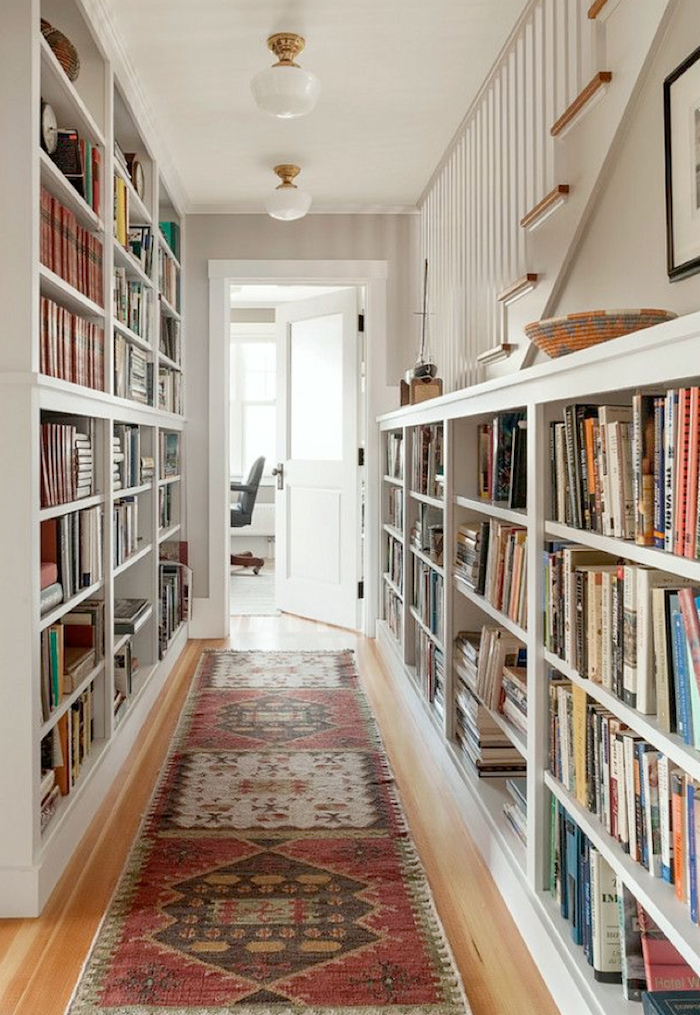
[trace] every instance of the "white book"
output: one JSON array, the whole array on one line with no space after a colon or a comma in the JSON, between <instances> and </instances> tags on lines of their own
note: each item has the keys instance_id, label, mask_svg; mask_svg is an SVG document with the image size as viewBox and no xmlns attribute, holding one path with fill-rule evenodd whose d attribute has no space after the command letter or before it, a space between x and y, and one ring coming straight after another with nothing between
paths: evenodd
<instances>
[{"instance_id":1,"label":"white book","mask_svg":"<svg viewBox=\"0 0 700 1015\"><path fill-rule=\"evenodd\" d=\"M617 834L621 843L629 844L629 820L624 761L624 740L615 735L614 750L614 756L616 761L617 779Z\"/></svg>"},{"instance_id":2,"label":"white book","mask_svg":"<svg viewBox=\"0 0 700 1015\"><path fill-rule=\"evenodd\" d=\"M661 853L658 767L659 751L646 751L642 757L643 776L644 784L645 824L647 847L647 854L650 874L654 877L661 878Z\"/></svg>"},{"instance_id":3,"label":"white book","mask_svg":"<svg viewBox=\"0 0 700 1015\"><path fill-rule=\"evenodd\" d=\"M611 622L612 612L612 591L611 572L603 570L601 592L601 685L611 692L613 689L612 640Z\"/></svg>"},{"instance_id":4,"label":"white book","mask_svg":"<svg viewBox=\"0 0 700 1015\"><path fill-rule=\"evenodd\" d=\"M672 884L673 861L672 856L670 782L669 776L670 764L669 759L665 755L659 754L657 765L658 782L659 814L661 859L661 878Z\"/></svg>"},{"instance_id":5,"label":"white book","mask_svg":"<svg viewBox=\"0 0 700 1015\"><path fill-rule=\"evenodd\" d=\"M598 851L591 845L590 852L591 929L593 951L594 979L605 982L619 982L621 967L620 927L617 900L616 876L613 870Z\"/></svg>"}]
</instances>

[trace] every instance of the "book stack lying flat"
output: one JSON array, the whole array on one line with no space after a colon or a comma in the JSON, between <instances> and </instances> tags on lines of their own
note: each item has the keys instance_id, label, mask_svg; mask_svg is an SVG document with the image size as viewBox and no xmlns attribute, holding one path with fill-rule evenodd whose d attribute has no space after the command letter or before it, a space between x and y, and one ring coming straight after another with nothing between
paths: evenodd
<instances>
[{"instance_id":1,"label":"book stack lying flat","mask_svg":"<svg viewBox=\"0 0 700 1015\"><path fill-rule=\"evenodd\" d=\"M527 846L527 780L523 778L511 778L506 780L506 788L512 799L504 801L503 809L506 819L517 837L523 845Z\"/></svg>"},{"instance_id":2,"label":"book stack lying flat","mask_svg":"<svg viewBox=\"0 0 700 1015\"><path fill-rule=\"evenodd\" d=\"M124 453L121 441L118 435L114 434L112 437L112 481L113 491L124 489L123 474Z\"/></svg>"},{"instance_id":3,"label":"book stack lying flat","mask_svg":"<svg viewBox=\"0 0 700 1015\"><path fill-rule=\"evenodd\" d=\"M153 456L141 456L141 483L145 485L152 482L155 474L155 462Z\"/></svg>"},{"instance_id":4,"label":"book stack lying flat","mask_svg":"<svg viewBox=\"0 0 700 1015\"><path fill-rule=\"evenodd\" d=\"M700 387L669 389L656 395L636 394L631 405L599 406L591 403L567 405L563 422L550 424L550 452L552 517L562 523L651 546L693 559L700 559L700 519L698 489L700 478Z\"/></svg>"},{"instance_id":5,"label":"book stack lying flat","mask_svg":"<svg viewBox=\"0 0 700 1015\"><path fill-rule=\"evenodd\" d=\"M140 626L142 621L150 612L150 605L147 599L114 599L114 634L134 634Z\"/></svg>"},{"instance_id":6,"label":"book stack lying flat","mask_svg":"<svg viewBox=\"0 0 700 1015\"><path fill-rule=\"evenodd\" d=\"M527 483L526 466L527 458L526 449L527 437L526 420L524 411L498 413L491 423L479 424L478 429L478 491L481 498L498 503L503 503L513 510L526 508L526 493Z\"/></svg>"},{"instance_id":7,"label":"book stack lying flat","mask_svg":"<svg viewBox=\"0 0 700 1015\"><path fill-rule=\"evenodd\" d=\"M102 558L102 508L98 506L67 514L57 519L49 519L41 522L41 558L43 562L56 564L58 573L58 582L62 587L65 599L69 599L81 589L86 588L102 580L103 575Z\"/></svg>"},{"instance_id":8,"label":"book stack lying flat","mask_svg":"<svg viewBox=\"0 0 700 1015\"><path fill-rule=\"evenodd\" d=\"M114 335L114 393L118 397L131 399L143 404L150 404L151 400L152 374L152 365L149 361L146 353L119 334Z\"/></svg>"},{"instance_id":9,"label":"book stack lying flat","mask_svg":"<svg viewBox=\"0 0 700 1015\"><path fill-rule=\"evenodd\" d=\"M84 421L85 431L81 431L73 424L46 422L41 424L41 507L49 507L71 502L94 494L92 435L88 421Z\"/></svg>"},{"instance_id":10,"label":"book stack lying flat","mask_svg":"<svg viewBox=\"0 0 700 1015\"><path fill-rule=\"evenodd\" d=\"M40 572L40 613L42 616L60 604L63 600L63 589L61 585L58 581L58 568L56 563L42 560Z\"/></svg>"},{"instance_id":11,"label":"book stack lying flat","mask_svg":"<svg viewBox=\"0 0 700 1015\"><path fill-rule=\"evenodd\" d=\"M501 778L507 776L520 774L526 772L526 762L494 720L489 710L482 705L461 677L457 682L455 693L456 704L455 713L456 722L455 737L463 756L479 777Z\"/></svg>"}]
</instances>

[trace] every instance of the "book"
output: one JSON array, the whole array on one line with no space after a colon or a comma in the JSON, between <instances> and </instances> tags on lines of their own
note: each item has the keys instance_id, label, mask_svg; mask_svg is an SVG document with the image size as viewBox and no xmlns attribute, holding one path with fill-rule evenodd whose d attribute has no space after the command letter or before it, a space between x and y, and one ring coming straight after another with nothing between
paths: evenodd
<instances>
[{"instance_id":1,"label":"book","mask_svg":"<svg viewBox=\"0 0 700 1015\"><path fill-rule=\"evenodd\" d=\"M149 607L148 599L128 598L120 598L114 600L114 634L134 634L140 620Z\"/></svg>"},{"instance_id":2,"label":"book","mask_svg":"<svg viewBox=\"0 0 700 1015\"><path fill-rule=\"evenodd\" d=\"M643 993L641 998L643 1015L700 1015L700 990L663 990Z\"/></svg>"},{"instance_id":3,"label":"book","mask_svg":"<svg viewBox=\"0 0 700 1015\"><path fill-rule=\"evenodd\" d=\"M651 991L682 990L698 990L700 986L700 978L685 961L675 947L666 937L655 922L638 902L637 906L647 984Z\"/></svg>"}]
</instances>

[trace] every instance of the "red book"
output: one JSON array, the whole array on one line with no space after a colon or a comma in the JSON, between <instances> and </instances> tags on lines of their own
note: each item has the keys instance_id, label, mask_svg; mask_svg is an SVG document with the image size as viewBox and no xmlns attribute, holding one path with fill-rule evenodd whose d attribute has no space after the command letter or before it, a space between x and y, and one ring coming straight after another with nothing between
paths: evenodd
<instances>
[{"instance_id":1,"label":"red book","mask_svg":"<svg viewBox=\"0 0 700 1015\"><path fill-rule=\"evenodd\" d=\"M690 647L694 673L696 682L700 691L700 620L695 600L698 591L690 587L685 587L678 590L678 598L687 639Z\"/></svg>"},{"instance_id":2,"label":"red book","mask_svg":"<svg viewBox=\"0 0 700 1015\"><path fill-rule=\"evenodd\" d=\"M677 430L675 494L674 554L683 555L684 551L687 487L688 453L690 418L689 393L687 389L680 388L678 394L678 415Z\"/></svg>"},{"instance_id":3,"label":"red book","mask_svg":"<svg viewBox=\"0 0 700 1015\"><path fill-rule=\"evenodd\" d=\"M58 579L58 571L57 564L53 562L42 561L41 564L40 584L41 590L43 590L52 584L56 583Z\"/></svg>"},{"instance_id":4,"label":"red book","mask_svg":"<svg viewBox=\"0 0 700 1015\"><path fill-rule=\"evenodd\" d=\"M652 918L645 911L638 901L637 910L644 965L647 981L647 989L651 991L694 990L700 989L700 977L685 961L673 944L669 941Z\"/></svg>"},{"instance_id":5,"label":"red book","mask_svg":"<svg viewBox=\"0 0 700 1015\"><path fill-rule=\"evenodd\" d=\"M686 485L687 492L684 540L684 556L695 560L698 495L698 463L700 448L700 390L697 386L690 389L690 393L688 459Z\"/></svg>"}]
</instances>

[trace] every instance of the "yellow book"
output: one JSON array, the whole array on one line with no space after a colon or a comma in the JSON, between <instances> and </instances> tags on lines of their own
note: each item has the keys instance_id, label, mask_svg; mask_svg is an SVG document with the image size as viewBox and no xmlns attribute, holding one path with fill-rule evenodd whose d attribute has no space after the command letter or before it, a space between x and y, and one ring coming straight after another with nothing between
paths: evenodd
<instances>
[{"instance_id":1,"label":"yellow book","mask_svg":"<svg viewBox=\"0 0 700 1015\"><path fill-rule=\"evenodd\" d=\"M577 801L584 807L588 806L587 756L586 743L586 726L587 696L585 691L576 684L572 687L573 707L572 723L573 727L574 749L573 754L574 758L575 792Z\"/></svg>"}]
</instances>

